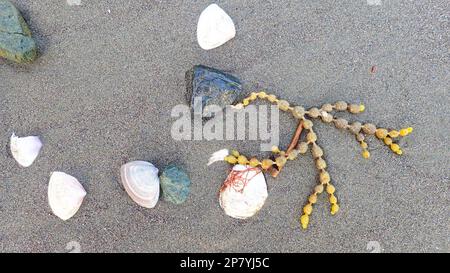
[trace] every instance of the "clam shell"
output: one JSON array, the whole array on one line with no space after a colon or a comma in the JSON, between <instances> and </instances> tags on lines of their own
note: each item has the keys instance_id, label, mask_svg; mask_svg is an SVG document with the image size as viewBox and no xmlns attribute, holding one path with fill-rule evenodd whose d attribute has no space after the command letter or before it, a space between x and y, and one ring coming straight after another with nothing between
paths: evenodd
<instances>
[{"instance_id":1,"label":"clam shell","mask_svg":"<svg viewBox=\"0 0 450 273\"><path fill-rule=\"evenodd\" d=\"M257 172L256 170L252 170L250 166L239 165L235 165L232 171L239 171L248 170L248 173L246 177L251 178L245 184L241 183L237 183L229 184L225 183L220 192L219 201L220 199L220 205L226 214L234 218L241 219L246 219L256 214L263 206L268 195L266 181L262 172Z\"/></svg>"},{"instance_id":2,"label":"clam shell","mask_svg":"<svg viewBox=\"0 0 450 273\"><path fill-rule=\"evenodd\" d=\"M120 170L122 183L126 191L131 198L133 200L138 204L143 207L149 208L153 208L158 201L159 196L160 192L160 183L158 175L158 170L155 166L148 162L142 161L133 161L123 165Z\"/></svg>"},{"instance_id":3,"label":"clam shell","mask_svg":"<svg viewBox=\"0 0 450 273\"><path fill-rule=\"evenodd\" d=\"M236 33L235 26L232 20L228 14L216 4L211 4L200 15L197 27L197 36L198 42L201 48L207 50L215 48L220 46L235 37Z\"/></svg>"},{"instance_id":4,"label":"clam shell","mask_svg":"<svg viewBox=\"0 0 450 273\"><path fill-rule=\"evenodd\" d=\"M31 166L34 161L37 157L43 145L39 138L40 137L35 136L19 137L13 133L10 139L10 147L12 155L17 162L23 167L27 167Z\"/></svg>"},{"instance_id":5,"label":"clam shell","mask_svg":"<svg viewBox=\"0 0 450 273\"><path fill-rule=\"evenodd\" d=\"M51 175L48 187L48 198L50 207L54 214L63 220L66 220L70 218L77 212L80 207L85 196L86 196L86 192L83 187L78 181L75 177L69 175L63 172L53 172Z\"/></svg>"}]
</instances>

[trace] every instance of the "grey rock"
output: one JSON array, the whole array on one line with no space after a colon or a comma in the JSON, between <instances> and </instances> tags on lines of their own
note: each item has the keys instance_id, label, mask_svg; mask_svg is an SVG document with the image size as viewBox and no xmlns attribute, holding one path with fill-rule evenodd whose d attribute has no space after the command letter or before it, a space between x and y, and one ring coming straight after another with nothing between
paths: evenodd
<instances>
[{"instance_id":1,"label":"grey rock","mask_svg":"<svg viewBox=\"0 0 450 273\"><path fill-rule=\"evenodd\" d=\"M203 109L203 117L213 117L213 111L209 108L213 105L217 105L223 109L228 105L233 104L237 98L242 92L242 88L241 81L236 77L216 69L200 65L196 65L186 73L187 87L188 94L191 95L190 101L191 107L194 111L198 109ZM202 99L198 101L194 99L198 97Z\"/></svg>"}]
</instances>

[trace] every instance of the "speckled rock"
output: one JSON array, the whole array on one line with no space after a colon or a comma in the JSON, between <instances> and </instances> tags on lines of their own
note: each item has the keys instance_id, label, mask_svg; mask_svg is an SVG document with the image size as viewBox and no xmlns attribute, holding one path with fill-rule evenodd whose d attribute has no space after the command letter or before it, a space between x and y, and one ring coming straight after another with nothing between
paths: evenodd
<instances>
[{"instance_id":1,"label":"speckled rock","mask_svg":"<svg viewBox=\"0 0 450 273\"><path fill-rule=\"evenodd\" d=\"M170 165L164 169L160 177L160 182L163 200L171 202L175 204L180 204L186 201L190 191L190 184L191 184L188 174L180 168L174 165Z\"/></svg>"},{"instance_id":2,"label":"speckled rock","mask_svg":"<svg viewBox=\"0 0 450 273\"><path fill-rule=\"evenodd\" d=\"M210 108L211 105L216 105L222 107L222 109L229 105L233 104L237 98L242 92L242 86L240 80L233 76L216 69L200 65L196 65L194 68L186 73L187 87L188 94L191 94L190 102L194 112L198 109L203 109L203 117L213 117L213 112ZM202 100L195 100L198 96Z\"/></svg>"},{"instance_id":3,"label":"speckled rock","mask_svg":"<svg viewBox=\"0 0 450 273\"><path fill-rule=\"evenodd\" d=\"M37 56L37 50L35 42L31 36L31 32L28 27L25 21L19 12L10 1L4 0L0 0L0 57L19 63L24 63L33 61Z\"/></svg>"}]
</instances>

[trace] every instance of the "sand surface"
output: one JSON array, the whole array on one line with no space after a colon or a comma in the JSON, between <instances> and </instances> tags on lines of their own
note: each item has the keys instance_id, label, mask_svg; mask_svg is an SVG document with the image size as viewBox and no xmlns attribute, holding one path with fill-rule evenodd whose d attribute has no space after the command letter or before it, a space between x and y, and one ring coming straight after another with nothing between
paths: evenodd
<instances>
[{"instance_id":1,"label":"sand surface","mask_svg":"<svg viewBox=\"0 0 450 273\"><path fill-rule=\"evenodd\" d=\"M84 1L82 6L68 6L65 0L14 1L28 22L38 44L41 56L34 64L19 66L0 61L0 252L65 252L67 247L79 244L82 252L322 252L366 252L372 249L387 252L449 252L449 173L450 159L449 138L450 110L449 87L449 1L380 1L382 5L369 5L372 1L220 1L216 2L235 20L237 37L218 49L203 51L196 42L196 26L199 14L212 1L126 1L120 0ZM341 212L331 217L325 196L320 197L307 231L300 230L298 221L301 209L316 181L316 171L309 155L290 163L276 180L268 177L269 198L259 214L248 220L235 220L225 215L218 204L217 192L229 168L224 162L207 168L206 163L211 152L227 147L262 156L258 141L176 141L171 138L171 109L177 104L186 104L185 71L196 64L203 64L227 71L242 79L246 93L263 88L294 103L310 107L340 100L366 104L366 112L356 117L342 114L351 120L370 121L378 125L399 128L413 125L414 133L403 141L404 156L396 156L376 140L369 141L372 158L365 160L360 156L360 149L351 135L318 122L316 128L341 205ZM179 206L160 201L155 209L140 208L133 202L119 185L119 168L123 163L136 159L150 161L161 169L172 161L184 165L192 178L192 192L187 202ZM88 192L82 207L72 219L64 222L52 214L47 202L47 185L51 171L64 171L78 178ZM40 135L45 145L40 156L30 168L22 168L10 157L8 142L13 131L20 135ZM284 114L280 121L282 146L287 146L296 123Z\"/></svg>"}]
</instances>

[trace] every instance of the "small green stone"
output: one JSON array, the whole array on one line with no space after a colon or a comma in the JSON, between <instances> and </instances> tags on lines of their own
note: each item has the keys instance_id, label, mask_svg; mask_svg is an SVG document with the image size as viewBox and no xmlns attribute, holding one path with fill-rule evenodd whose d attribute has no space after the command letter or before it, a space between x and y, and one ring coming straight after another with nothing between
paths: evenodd
<instances>
[{"instance_id":1,"label":"small green stone","mask_svg":"<svg viewBox=\"0 0 450 273\"><path fill-rule=\"evenodd\" d=\"M183 170L178 167L174 165L170 165L164 169L160 177L160 182L162 194L163 199L167 201L171 202L175 204L180 204L186 201L190 191L190 185L191 183L188 175Z\"/></svg>"},{"instance_id":2,"label":"small green stone","mask_svg":"<svg viewBox=\"0 0 450 273\"><path fill-rule=\"evenodd\" d=\"M35 60L37 56L37 48L35 42L31 36L31 32L23 18L13 4L7 0L0 0L0 57L19 63L26 63Z\"/></svg>"}]
</instances>

